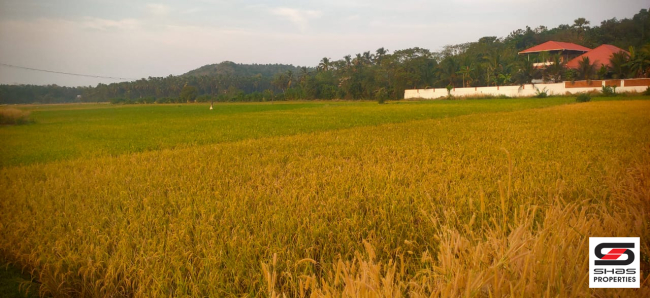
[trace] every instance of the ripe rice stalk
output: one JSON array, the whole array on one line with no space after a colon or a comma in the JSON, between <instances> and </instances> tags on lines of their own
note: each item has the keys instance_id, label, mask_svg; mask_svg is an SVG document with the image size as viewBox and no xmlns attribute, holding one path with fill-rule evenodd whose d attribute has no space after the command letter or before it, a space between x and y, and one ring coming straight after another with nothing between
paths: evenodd
<instances>
[{"instance_id":1,"label":"ripe rice stalk","mask_svg":"<svg viewBox=\"0 0 650 298\"><path fill-rule=\"evenodd\" d=\"M429 119L377 125L305 133L150 151L0 167L0 254L39 281L40 293L57 297L282 296L290 297L367 296L405 297L444 296L596 296L601 297L647 295L649 278L644 272L641 290L588 289L587 237L606 236L638 236L648 239L650 156L650 104L646 101L615 101L507 112ZM358 113L359 122L375 116L362 109L351 108L346 113ZM479 197L478 211L466 203L475 195ZM266 125L260 119L250 116L246 125ZM648 242L642 242L642 256L649 252ZM3 129L36 129L31 127L3 127ZM504 158L501 148L507 148L508 162ZM476 109L470 101L465 108ZM641 264L648 269L647 258Z\"/></svg>"}]
</instances>

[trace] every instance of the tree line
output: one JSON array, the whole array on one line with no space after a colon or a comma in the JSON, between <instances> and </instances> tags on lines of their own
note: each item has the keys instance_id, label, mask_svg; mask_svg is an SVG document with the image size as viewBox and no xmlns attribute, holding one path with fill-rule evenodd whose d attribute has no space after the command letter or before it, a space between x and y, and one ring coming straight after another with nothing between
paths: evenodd
<instances>
[{"instance_id":1,"label":"tree line","mask_svg":"<svg viewBox=\"0 0 650 298\"><path fill-rule=\"evenodd\" d=\"M601 22L600 26L592 26L587 19L577 18L572 25L566 24L550 29L543 26L515 30L503 39L492 36L484 37L475 42L445 46L438 52L418 47L391 52L384 48L346 56L336 60L326 57L322 59L315 68L274 65L270 69L261 64L247 67L229 62L213 65L207 65L181 76L151 77L134 81L109 84L99 84L94 87L74 87L17 85L0 85L0 103L17 103L40 102L45 103L82 101L93 102L134 103L163 103L197 101L256 101L334 99L402 99L405 89L529 84L534 78L548 81L575 80L605 78L650 77L650 12L646 9L642 9L630 19L619 20L615 18ZM630 54L620 53L612 56L611 67L595 69L594 61L582 60L578 69L565 69L560 57L542 53L531 59L517 54L522 50L550 40L570 42L593 48L603 44L611 44L627 50ZM543 70L533 67L533 63L546 61L555 62Z\"/></svg>"}]
</instances>

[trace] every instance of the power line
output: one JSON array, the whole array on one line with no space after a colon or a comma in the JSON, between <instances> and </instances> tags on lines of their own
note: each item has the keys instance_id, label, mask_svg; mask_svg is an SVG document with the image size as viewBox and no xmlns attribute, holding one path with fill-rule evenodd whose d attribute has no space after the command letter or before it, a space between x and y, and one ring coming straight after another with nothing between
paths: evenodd
<instances>
[{"instance_id":1,"label":"power line","mask_svg":"<svg viewBox=\"0 0 650 298\"><path fill-rule=\"evenodd\" d=\"M9 67L21 69L36 71L52 73L68 75L85 77L98 78L102 78L118 80L138 80L133 78L113 77L107 76L93 75L83 74L73 73L63 72L48 70L33 68L2 63L0 61L0 66L4 66Z\"/></svg>"}]
</instances>

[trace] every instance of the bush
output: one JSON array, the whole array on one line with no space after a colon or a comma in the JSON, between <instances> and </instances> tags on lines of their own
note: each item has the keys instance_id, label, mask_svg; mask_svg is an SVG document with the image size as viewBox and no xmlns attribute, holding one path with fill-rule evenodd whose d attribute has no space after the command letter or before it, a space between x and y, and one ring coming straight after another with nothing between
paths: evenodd
<instances>
[{"instance_id":1,"label":"bush","mask_svg":"<svg viewBox=\"0 0 650 298\"><path fill-rule=\"evenodd\" d=\"M112 104L124 104L128 103L129 99L123 98L119 98L113 98L109 99L109 102Z\"/></svg>"},{"instance_id":2,"label":"bush","mask_svg":"<svg viewBox=\"0 0 650 298\"><path fill-rule=\"evenodd\" d=\"M211 95L200 95L202 96L198 96L195 101L200 103L211 102L216 100L216 97L215 97Z\"/></svg>"},{"instance_id":3,"label":"bush","mask_svg":"<svg viewBox=\"0 0 650 298\"><path fill-rule=\"evenodd\" d=\"M534 97L539 98L544 98L548 97L548 91L546 87L540 91L538 88L536 88L535 95Z\"/></svg>"},{"instance_id":4,"label":"bush","mask_svg":"<svg viewBox=\"0 0 650 298\"><path fill-rule=\"evenodd\" d=\"M388 94L385 88L382 87L375 91L375 97L376 97L379 104L384 104L386 99L388 98Z\"/></svg>"},{"instance_id":5,"label":"bush","mask_svg":"<svg viewBox=\"0 0 650 298\"><path fill-rule=\"evenodd\" d=\"M147 104L151 104L157 101L155 97L144 97L139 99L138 99L137 103Z\"/></svg>"},{"instance_id":6,"label":"bush","mask_svg":"<svg viewBox=\"0 0 650 298\"><path fill-rule=\"evenodd\" d=\"M6 109L0 109L0 124L5 125L13 125L26 124L32 122L30 118L30 112L17 109L13 108L8 108Z\"/></svg>"},{"instance_id":7,"label":"bush","mask_svg":"<svg viewBox=\"0 0 650 298\"><path fill-rule=\"evenodd\" d=\"M616 91L615 90L616 86L603 86L601 91L604 96L614 96L616 95Z\"/></svg>"},{"instance_id":8,"label":"bush","mask_svg":"<svg viewBox=\"0 0 650 298\"><path fill-rule=\"evenodd\" d=\"M643 95L650 96L650 87L646 87L648 88L642 93Z\"/></svg>"},{"instance_id":9,"label":"bush","mask_svg":"<svg viewBox=\"0 0 650 298\"><path fill-rule=\"evenodd\" d=\"M576 102L589 102L591 100L591 96L590 95L586 93L583 93L577 96L579 97L576 98Z\"/></svg>"}]
</instances>

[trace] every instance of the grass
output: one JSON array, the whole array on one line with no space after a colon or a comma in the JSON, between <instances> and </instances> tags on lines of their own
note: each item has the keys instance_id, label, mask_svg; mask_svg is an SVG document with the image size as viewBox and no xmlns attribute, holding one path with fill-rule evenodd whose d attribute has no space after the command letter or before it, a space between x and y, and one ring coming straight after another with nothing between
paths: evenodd
<instances>
[{"instance_id":1,"label":"grass","mask_svg":"<svg viewBox=\"0 0 650 298\"><path fill-rule=\"evenodd\" d=\"M82 149L96 154L73 154L60 159L39 146L41 159L15 158L0 170L0 253L17 265L34 271L41 285L41 293L56 296L132 296L139 297L188 296L439 296L641 296L649 294L648 268L650 193L647 179L650 173L650 101L600 101L572 105L573 98L550 98L386 104L366 103L290 103L271 105L222 105L214 115L199 105L104 108L98 110L33 112L38 121L20 137L39 135L38 127L63 136L47 125L72 129L71 135L98 134L110 139L69 137ZM588 236L640 236L642 240L642 289L588 289ZM173 137L158 131L173 131L180 135L153 149L147 136ZM2 127L2 134L16 131L16 127ZM105 144L105 149L97 151L96 144ZM127 140L140 146L123 146Z\"/></svg>"},{"instance_id":2,"label":"grass","mask_svg":"<svg viewBox=\"0 0 650 298\"><path fill-rule=\"evenodd\" d=\"M0 266L0 292L4 298L25 298L38 297L38 285L31 282L30 277L22 273L9 265Z\"/></svg>"}]
</instances>

